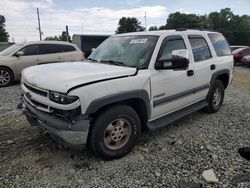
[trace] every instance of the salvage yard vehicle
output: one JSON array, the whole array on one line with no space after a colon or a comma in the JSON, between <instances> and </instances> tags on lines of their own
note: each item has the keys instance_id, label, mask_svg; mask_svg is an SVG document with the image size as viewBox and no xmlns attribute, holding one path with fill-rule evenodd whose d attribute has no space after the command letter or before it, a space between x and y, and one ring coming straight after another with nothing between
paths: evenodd
<instances>
[{"instance_id":1,"label":"salvage yard vehicle","mask_svg":"<svg viewBox=\"0 0 250 188\"><path fill-rule=\"evenodd\" d=\"M36 66L28 68L23 71L21 84L23 92L22 103L23 111L31 125L42 125L62 144L80 149L88 145L96 155L104 159L109 160L123 157L130 152L137 142L143 129L148 128L152 130L165 126L178 119L198 110L203 109L210 113L216 113L222 105L224 96L224 91L232 81L233 73L233 58L228 44L222 34L216 32L181 29L183 30L174 30L128 33L113 36L104 41L90 56L85 63L73 63L55 64Z\"/></svg>"},{"instance_id":2,"label":"salvage yard vehicle","mask_svg":"<svg viewBox=\"0 0 250 188\"><path fill-rule=\"evenodd\" d=\"M242 59L242 63L245 65L250 67L250 55L246 55L248 56L244 56Z\"/></svg>"},{"instance_id":3,"label":"salvage yard vehicle","mask_svg":"<svg viewBox=\"0 0 250 188\"><path fill-rule=\"evenodd\" d=\"M242 62L242 58L245 56L250 55L250 47L242 47L244 48L240 48L233 51L232 53L234 57L234 63L237 64L241 64Z\"/></svg>"},{"instance_id":4,"label":"salvage yard vehicle","mask_svg":"<svg viewBox=\"0 0 250 188\"><path fill-rule=\"evenodd\" d=\"M76 45L65 42L53 41L39 41L35 42L31 42L19 44L15 44L4 50L0 54L0 87L10 86L14 81L19 81L21 78L21 73L23 69L31 66L50 63L63 62L80 61L84 60L84 55L81 51Z\"/></svg>"},{"instance_id":5,"label":"salvage yard vehicle","mask_svg":"<svg viewBox=\"0 0 250 188\"><path fill-rule=\"evenodd\" d=\"M237 45L233 45L231 46L230 47L231 51L232 51L236 50L240 48L245 48L250 46L243 46Z\"/></svg>"}]
</instances>

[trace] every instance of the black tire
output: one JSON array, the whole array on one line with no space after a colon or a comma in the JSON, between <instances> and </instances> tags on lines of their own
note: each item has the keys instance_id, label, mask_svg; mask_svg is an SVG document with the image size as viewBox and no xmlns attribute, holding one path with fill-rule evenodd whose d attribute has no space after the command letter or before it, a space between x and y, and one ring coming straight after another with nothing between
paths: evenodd
<instances>
[{"instance_id":1,"label":"black tire","mask_svg":"<svg viewBox=\"0 0 250 188\"><path fill-rule=\"evenodd\" d=\"M219 80L216 80L213 86L212 85L212 89L210 95L208 97L208 103L209 105L204 109L209 113L216 113L221 107L223 103L224 99L224 94L225 90L223 82ZM215 100L215 92L216 94L218 90L219 91L221 92L220 94L220 98L217 102L217 100Z\"/></svg>"},{"instance_id":2,"label":"black tire","mask_svg":"<svg viewBox=\"0 0 250 188\"><path fill-rule=\"evenodd\" d=\"M12 84L14 79L14 78L13 74L11 70L5 67L0 67L0 87L6 87ZM2 78L3 80L5 75L6 77L7 75L8 79L7 81L3 81Z\"/></svg>"},{"instance_id":3,"label":"black tire","mask_svg":"<svg viewBox=\"0 0 250 188\"><path fill-rule=\"evenodd\" d=\"M124 105L120 105L118 106L114 106L110 108L99 114L92 125L90 135L89 141L89 145L92 150L97 156L102 158L105 160L109 160L121 158L127 154L131 151L138 141L141 133L141 123L139 118L137 114L134 109L128 106ZM119 125L121 120L125 122L132 128L126 129L130 130L130 135L122 137L122 139L118 142L124 142L125 145L120 148L114 149L108 148L113 146L111 144L107 145L105 138L107 138L111 139L111 134L117 126L115 121L118 121L119 118ZM112 131L107 130L109 126L113 126L114 128ZM113 137L111 142L114 142L114 148L117 142L113 141ZM108 134L107 131L110 131ZM126 139L126 144L125 141L125 137ZM113 121L115 124L113 125ZM125 126L125 124L122 125ZM118 127L117 130L118 132ZM125 133L125 128L124 131Z\"/></svg>"}]
</instances>

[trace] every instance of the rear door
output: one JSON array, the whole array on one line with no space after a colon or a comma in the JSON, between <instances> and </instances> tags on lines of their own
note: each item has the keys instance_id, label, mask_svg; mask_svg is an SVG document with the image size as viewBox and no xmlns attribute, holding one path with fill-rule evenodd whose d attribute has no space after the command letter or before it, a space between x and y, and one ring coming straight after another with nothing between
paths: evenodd
<instances>
[{"instance_id":1,"label":"rear door","mask_svg":"<svg viewBox=\"0 0 250 188\"><path fill-rule=\"evenodd\" d=\"M40 61L39 65L40 64L43 64L59 62L61 61L59 54L59 51L61 50L58 49L56 44L39 44L39 48L40 52L43 56L41 56Z\"/></svg>"},{"instance_id":2,"label":"rear door","mask_svg":"<svg viewBox=\"0 0 250 188\"><path fill-rule=\"evenodd\" d=\"M194 71L195 83L196 87L202 89L200 93L200 95L198 95L199 99L203 99L206 98L209 88L212 73L215 71L216 67L214 59L212 58L212 54L209 46L207 40L207 38L202 35L189 35L187 36L192 53L192 55L190 59L193 63L194 67Z\"/></svg>"}]
</instances>

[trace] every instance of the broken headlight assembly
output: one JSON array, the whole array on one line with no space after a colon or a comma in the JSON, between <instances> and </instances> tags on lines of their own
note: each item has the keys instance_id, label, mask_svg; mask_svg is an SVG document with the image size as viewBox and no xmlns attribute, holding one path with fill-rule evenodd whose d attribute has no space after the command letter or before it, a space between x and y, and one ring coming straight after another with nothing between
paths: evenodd
<instances>
[{"instance_id":1,"label":"broken headlight assembly","mask_svg":"<svg viewBox=\"0 0 250 188\"><path fill-rule=\"evenodd\" d=\"M64 94L56 92L51 91L49 95L50 100L56 102L56 103L65 104L70 104L78 100L80 98L76 96L71 96Z\"/></svg>"}]
</instances>

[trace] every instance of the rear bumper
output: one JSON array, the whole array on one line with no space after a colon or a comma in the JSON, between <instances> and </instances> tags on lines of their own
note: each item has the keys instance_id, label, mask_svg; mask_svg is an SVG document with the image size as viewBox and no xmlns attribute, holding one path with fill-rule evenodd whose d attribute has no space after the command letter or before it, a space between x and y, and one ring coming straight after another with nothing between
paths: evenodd
<instances>
[{"instance_id":1,"label":"rear bumper","mask_svg":"<svg viewBox=\"0 0 250 188\"><path fill-rule=\"evenodd\" d=\"M56 141L64 145L65 146L77 149L81 149L85 148L87 141L89 129L89 122L88 117L84 115L80 115L71 120L63 120L55 116L55 115L43 112L30 105L27 101L24 100L22 101L23 105L23 111L27 119L32 126L42 126L46 128L48 132L53 137L57 140Z\"/></svg>"}]
</instances>

